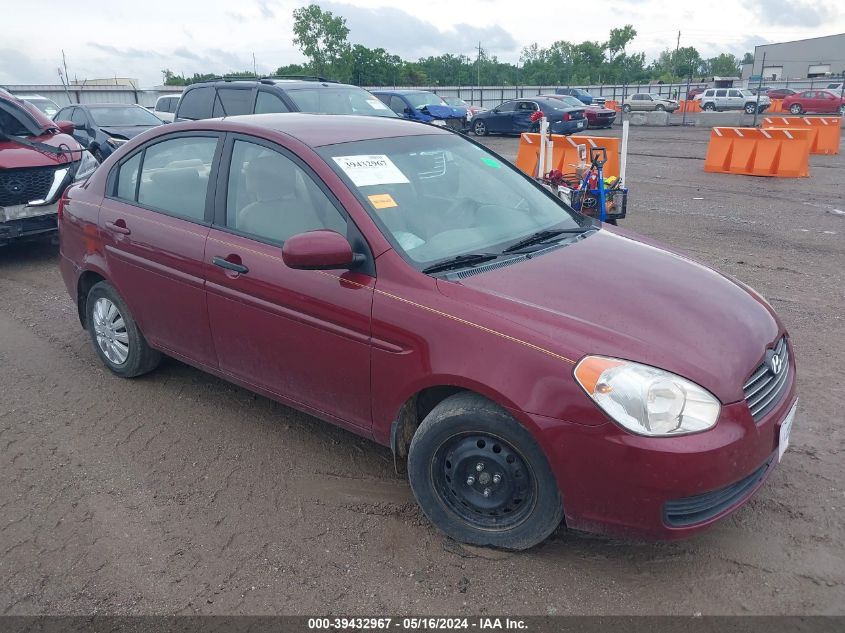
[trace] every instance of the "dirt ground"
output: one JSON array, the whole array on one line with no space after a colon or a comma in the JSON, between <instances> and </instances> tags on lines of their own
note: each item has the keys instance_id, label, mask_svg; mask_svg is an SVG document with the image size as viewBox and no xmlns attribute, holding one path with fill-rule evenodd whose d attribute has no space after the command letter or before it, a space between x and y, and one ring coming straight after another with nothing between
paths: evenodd
<instances>
[{"instance_id":1,"label":"dirt ground","mask_svg":"<svg viewBox=\"0 0 845 633\"><path fill-rule=\"evenodd\" d=\"M670 544L624 542L559 530L548 542L519 555L457 545L432 528L416 506L405 480L395 476L390 451L171 360L141 380L123 381L104 370L80 326L57 271L55 246L11 247L0 252L0 610L3 614L84 613L381 615L386 614L845 614L845 479L843 475L845 355L845 156L813 156L810 179L793 180L705 174L702 169L708 131L688 128L633 129L629 167L631 202L624 226L670 244L741 279L769 298L792 332L799 370L800 407L789 452L762 490L745 507L697 539ZM516 155L516 139L487 139L489 145L510 158Z\"/></svg>"}]
</instances>

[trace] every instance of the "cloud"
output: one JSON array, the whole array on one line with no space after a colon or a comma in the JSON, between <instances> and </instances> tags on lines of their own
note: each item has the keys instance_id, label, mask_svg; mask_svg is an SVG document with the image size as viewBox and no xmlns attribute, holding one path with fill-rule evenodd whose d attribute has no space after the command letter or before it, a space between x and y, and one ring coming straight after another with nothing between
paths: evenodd
<instances>
[{"instance_id":1,"label":"cloud","mask_svg":"<svg viewBox=\"0 0 845 633\"><path fill-rule=\"evenodd\" d=\"M805 2L798 0L751 0L747 6L760 17L763 22L774 25L812 27L818 27L833 20L839 14L838 10L826 4L818 2Z\"/></svg>"},{"instance_id":2,"label":"cloud","mask_svg":"<svg viewBox=\"0 0 845 633\"><path fill-rule=\"evenodd\" d=\"M390 7L366 8L332 2L321 2L322 8L345 18L350 31L349 41L373 48L379 47L407 59L412 59L445 53L462 54L472 54L480 42L490 55L500 55L517 52L520 46L511 34L499 25L480 27L463 23L455 24L450 30L443 30L402 10Z\"/></svg>"},{"instance_id":3,"label":"cloud","mask_svg":"<svg viewBox=\"0 0 845 633\"><path fill-rule=\"evenodd\" d=\"M261 16L266 19L271 19L275 18L275 12L268 6L268 2L265 0L256 0L256 3L259 9Z\"/></svg>"}]
</instances>

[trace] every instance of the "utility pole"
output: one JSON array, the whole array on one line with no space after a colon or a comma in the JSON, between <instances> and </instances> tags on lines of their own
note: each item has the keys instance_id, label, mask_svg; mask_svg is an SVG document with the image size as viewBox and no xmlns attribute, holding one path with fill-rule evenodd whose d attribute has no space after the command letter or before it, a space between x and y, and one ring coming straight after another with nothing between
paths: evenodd
<instances>
[{"instance_id":1,"label":"utility pole","mask_svg":"<svg viewBox=\"0 0 845 633\"><path fill-rule=\"evenodd\" d=\"M675 74L679 76L678 69L678 62L679 64L678 56L680 40L681 35L681 31L679 30L677 38L675 54L674 61L675 59L675 66L674 68ZM671 98L671 93L670 96Z\"/></svg>"},{"instance_id":2,"label":"utility pole","mask_svg":"<svg viewBox=\"0 0 845 633\"><path fill-rule=\"evenodd\" d=\"M253 68L254 76L257 77L257 70L255 54L253 51L252 55L253 63Z\"/></svg>"},{"instance_id":3,"label":"utility pole","mask_svg":"<svg viewBox=\"0 0 845 633\"><path fill-rule=\"evenodd\" d=\"M753 127L756 127L757 123L757 117L759 112L760 90L762 86L763 80L763 74L765 66L766 53L764 50L763 57L761 63L761 68L758 85L757 96L757 100L754 114Z\"/></svg>"},{"instance_id":4,"label":"utility pole","mask_svg":"<svg viewBox=\"0 0 845 633\"><path fill-rule=\"evenodd\" d=\"M481 58L482 48L480 40L478 45L477 64L477 85L480 89L480 70Z\"/></svg>"}]
</instances>

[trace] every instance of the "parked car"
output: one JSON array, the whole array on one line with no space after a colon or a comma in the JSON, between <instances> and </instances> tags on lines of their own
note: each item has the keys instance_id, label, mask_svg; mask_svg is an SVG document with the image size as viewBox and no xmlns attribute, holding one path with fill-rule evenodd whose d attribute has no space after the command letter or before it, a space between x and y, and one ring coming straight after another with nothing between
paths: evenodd
<instances>
[{"instance_id":1,"label":"parked car","mask_svg":"<svg viewBox=\"0 0 845 633\"><path fill-rule=\"evenodd\" d=\"M467 111L470 119L471 117L480 112L487 111L487 108L485 108L471 104L464 100L458 97L443 97L443 101L451 106L465 107Z\"/></svg>"},{"instance_id":2,"label":"parked car","mask_svg":"<svg viewBox=\"0 0 845 633\"><path fill-rule=\"evenodd\" d=\"M585 106L577 99L568 95L541 95L542 98L559 100L565 104L575 108L580 107L584 107L584 114L587 119L589 128L610 128L615 120L616 116L616 111L600 106Z\"/></svg>"},{"instance_id":3,"label":"parked car","mask_svg":"<svg viewBox=\"0 0 845 633\"><path fill-rule=\"evenodd\" d=\"M577 107L565 104L561 100L539 97L507 101L486 112L480 113L472 118L471 127L476 136L485 136L490 133L501 134L519 134L523 132L538 131L541 123L530 120L533 114L539 110L546 116L553 134L570 134L588 129L588 121L585 115L585 107L582 103Z\"/></svg>"},{"instance_id":4,"label":"parked car","mask_svg":"<svg viewBox=\"0 0 845 633\"><path fill-rule=\"evenodd\" d=\"M679 103L675 100L663 97L659 94L647 93L636 93L627 99L623 100L622 110L627 113L633 111L662 111L673 112L679 108Z\"/></svg>"},{"instance_id":5,"label":"parked car","mask_svg":"<svg viewBox=\"0 0 845 633\"><path fill-rule=\"evenodd\" d=\"M376 90L372 93L392 111L399 116L411 120L446 127L461 132L467 128L470 116L466 107L449 105L440 97L433 92L421 90L397 90Z\"/></svg>"},{"instance_id":6,"label":"parked car","mask_svg":"<svg viewBox=\"0 0 845 633\"><path fill-rule=\"evenodd\" d=\"M54 236L57 229L56 218L59 199L65 187L75 181L82 181L96 169L97 163L69 134L74 127L67 121L53 121L31 103L19 99L0 88L0 246L16 240Z\"/></svg>"},{"instance_id":7,"label":"parked car","mask_svg":"<svg viewBox=\"0 0 845 633\"><path fill-rule=\"evenodd\" d=\"M555 94L573 96L586 105L596 105L605 106L605 97L594 97L591 93L579 88L559 88L555 90Z\"/></svg>"},{"instance_id":8,"label":"parked car","mask_svg":"<svg viewBox=\"0 0 845 633\"><path fill-rule=\"evenodd\" d=\"M834 92L838 91L842 91L843 87L843 83L841 82L837 82L839 83L833 82L835 83L829 83L826 87L825 89L834 91Z\"/></svg>"},{"instance_id":9,"label":"parked car","mask_svg":"<svg viewBox=\"0 0 845 633\"><path fill-rule=\"evenodd\" d=\"M118 147L130 139L149 129L162 125L162 121L148 110L138 105L108 104L75 104L62 108L55 116L55 120L67 120L74 123L73 136L81 145L89 150L99 163L107 157Z\"/></svg>"},{"instance_id":10,"label":"parked car","mask_svg":"<svg viewBox=\"0 0 845 633\"><path fill-rule=\"evenodd\" d=\"M166 123L173 123L179 100L182 95L163 95L158 98L152 112L160 119Z\"/></svg>"},{"instance_id":11,"label":"parked car","mask_svg":"<svg viewBox=\"0 0 845 633\"><path fill-rule=\"evenodd\" d=\"M694 100L695 96L703 92L708 88L705 86L701 86L692 88L688 91L687 96L687 100Z\"/></svg>"},{"instance_id":12,"label":"parked car","mask_svg":"<svg viewBox=\"0 0 845 633\"><path fill-rule=\"evenodd\" d=\"M301 112L332 114L356 114L394 118L395 114L370 93L359 87L340 83L319 77L301 77L296 79L278 78L216 80L191 84L183 92L175 114L175 121L194 120L246 114Z\"/></svg>"},{"instance_id":13,"label":"parked car","mask_svg":"<svg viewBox=\"0 0 845 633\"><path fill-rule=\"evenodd\" d=\"M708 111L743 110L748 114L753 114L756 110L761 113L770 107L771 101L769 97L762 93L757 96L747 89L721 88L719 89L709 89L695 97L695 101L699 101L702 110Z\"/></svg>"},{"instance_id":14,"label":"parked car","mask_svg":"<svg viewBox=\"0 0 845 633\"><path fill-rule=\"evenodd\" d=\"M85 187L69 187L62 206L60 261L62 276L100 360L114 374L128 378L154 370L163 353L388 446L407 468L413 494L432 523L458 541L516 549L533 546L556 529L565 515L567 527L671 540L696 533L746 503L781 461L795 416L796 372L789 335L770 305L753 290L654 243L580 215L495 153L450 131L400 120L288 114L238 117L161 127L124 145L97 170ZM625 262L609 275L601 262Z\"/></svg>"},{"instance_id":15,"label":"parked car","mask_svg":"<svg viewBox=\"0 0 845 633\"><path fill-rule=\"evenodd\" d=\"M783 99L788 96L795 94L797 91L787 88L779 88L770 90L765 94L771 99Z\"/></svg>"},{"instance_id":16,"label":"parked car","mask_svg":"<svg viewBox=\"0 0 845 633\"><path fill-rule=\"evenodd\" d=\"M753 85L755 86L750 86L748 91L754 95L760 94L765 95L773 88L766 86L759 86Z\"/></svg>"},{"instance_id":17,"label":"parked car","mask_svg":"<svg viewBox=\"0 0 845 633\"><path fill-rule=\"evenodd\" d=\"M830 90L808 90L788 97L784 99L782 105L783 109L788 111L793 114L814 113L834 113L845 114L845 98Z\"/></svg>"},{"instance_id":18,"label":"parked car","mask_svg":"<svg viewBox=\"0 0 845 633\"><path fill-rule=\"evenodd\" d=\"M33 105L49 118L52 118L59 111L60 107L55 102L48 98L38 95L16 95L17 98Z\"/></svg>"}]
</instances>

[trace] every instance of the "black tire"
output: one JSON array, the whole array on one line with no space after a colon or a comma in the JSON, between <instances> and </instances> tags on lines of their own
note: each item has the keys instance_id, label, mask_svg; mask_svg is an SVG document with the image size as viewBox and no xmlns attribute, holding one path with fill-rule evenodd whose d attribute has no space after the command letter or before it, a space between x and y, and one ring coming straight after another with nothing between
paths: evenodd
<instances>
[{"instance_id":1,"label":"black tire","mask_svg":"<svg viewBox=\"0 0 845 633\"><path fill-rule=\"evenodd\" d=\"M657 104L655 107L655 111L665 111L665 106L662 104Z\"/></svg>"},{"instance_id":2,"label":"black tire","mask_svg":"<svg viewBox=\"0 0 845 633\"><path fill-rule=\"evenodd\" d=\"M756 108L756 104L752 103L747 103L749 104L746 104L744 109L746 114L754 114Z\"/></svg>"},{"instance_id":3,"label":"black tire","mask_svg":"<svg viewBox=\"0 0 845 633\"><path fill-rule=\"evenodd\" d=\"M802 114L803 110L801 105L797 103L795 103L790 106L790 110L791 114L795 115L799 115Z\"/></svg>"},{"instance_id":4,"label":"black tire","mask_svg":"<svg viewBox=\"0 0 845 633\"><path fill-rule=\"evenodd\" d=\"M489 132L485 122L482 120L473 122L473 133L477 136L488 136Z\"/></svg>"},{"instance_id":5,"label":"black tire","mask_svg":"<svg viewBox=\"0 0 845 633\"><path fill-rule=\"evenodd\" d=\"M491 546L512 550L527 549L545 540L561 523L563 510L557 483L545 456L529 432L501 407L475 393L463 392L445 399L430 412L415 433L409 449L408 472L411 488L420 507L435 526L457 541L480 546Z\"/></svg>"},{"instance_id":6,"label":"black tire","mask_svg":"<svg viewBox=\"0 0 845 633\"><path fill-rule=\"evenodd\" d=\"M632 109L630 105L628 104L624 104L622 107L623 112L628 113L630 113Z\"/></svg>"},{"instance_id":7,"label":"black tire","mask_svg":"<svg viewBox=\"0 0 845 633\"><path fill-rule=\"evenodd\" d=\"M161 359L161 354L149 346L122 298L108 282L103 281L96 284L90 290L86 299L85 311L87 328L96 352L107 368L117 375L126 378L130 378L142 375L151 371L157 367ZM117 313L117 319L100 312L110 301ZM126 346L126 358L121 360L121 350Z\"/></svg>"},{"instance_id":8,"label":"black tire","mask_svg":"<svg viewBox=\"0 0 845 633\"><path fill-rule=\"evenodd\" d=\"M710 112L715 111L715 105L712 103L707 103L703 105L702 110Z\"/></svg>"},{"instance_id":9,"label":"black tire","mask_svg":"<svg viewBox=\"0 0 845 633\"><path fill-rule=\"evenodd\" d=\"M845 104L844 104L839 107L838 112L840 116L845 116Z\"/></svg>"}]
</instances>

